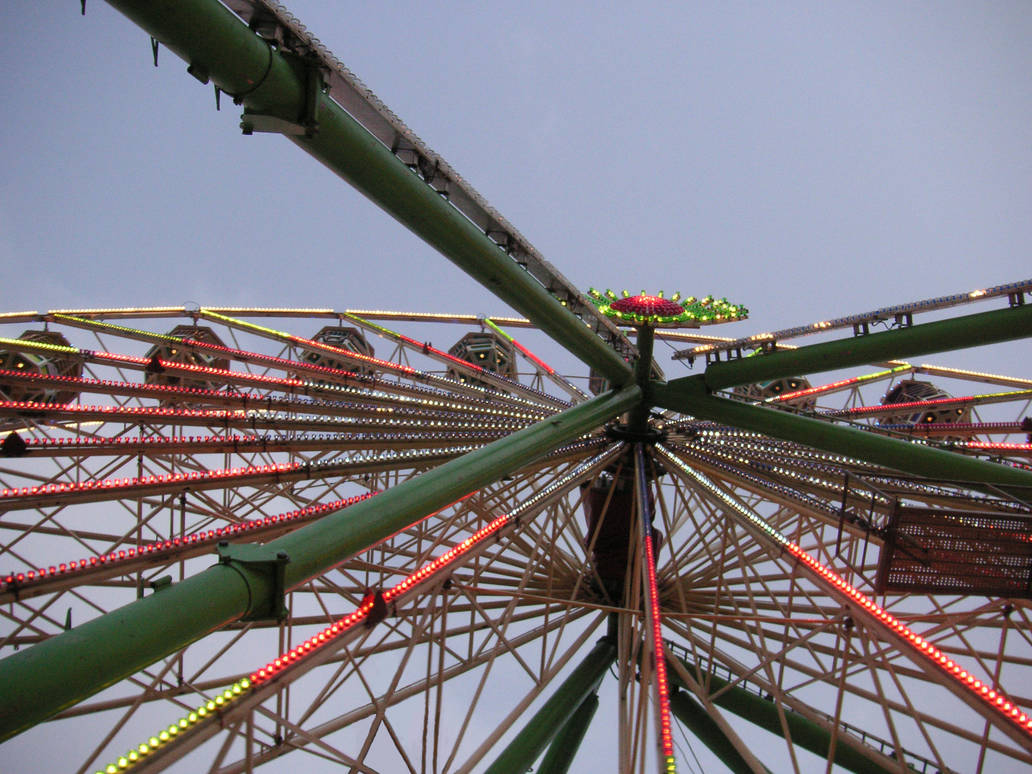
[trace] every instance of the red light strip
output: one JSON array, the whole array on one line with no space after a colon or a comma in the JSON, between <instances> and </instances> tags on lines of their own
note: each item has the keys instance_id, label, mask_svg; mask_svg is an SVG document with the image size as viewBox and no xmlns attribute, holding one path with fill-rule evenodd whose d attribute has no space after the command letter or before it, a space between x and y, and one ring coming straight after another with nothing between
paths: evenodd
<instances>
[{"instance_id":1,"label":"red light strip","mask_svg":"<svg viewBox=\"0 0 1032 774\"><path fill-rule=\"evenodd\" d=\"M842 595L854 603L854 607L863 610L874 620L907 642L932 665L966 689L974 696L1009 722L1032 737L1032 718L1010 701L1004 693L979 680L951 659L937 647L920 636L834 572L811 557L796 544L789 541L784 547L802 563L831 585Z\"/></svg>"},{"instance_id":2,"label":"red light strip","mask_svg":"<svg viewBox=\"0 0 1032 774\"><path fill-rule=\"evenodd\" d=\"M970 441L957 444L963 448L983 450L1015 451L1017 452L1032 453L1032 443L989 442L982 442Z\"/></svg>"},{"instance_id":3,"label":"red light strip","mask_svg":"<svg viewBox=\"0 0 1032 774\"><path fill-rule=\"evenodd\" d=\"M1032 717L1020 710L1003 692L984 683L951 659L937 647L921 637L834 572L812 557L759 516L713 484L709 479L687 465L667 449L659 448L665 461L669 461L688 477L728 506L729 511L743 518L770 540L794 556L799 562L849 603L851 608L861 613L915 652L925 665L933 667L1011 727L1019 730L1027 737L1032 737Z\"/></svg>"},{"instance_id":4,"label":"red light strip","mask_svg":"<svg viewBox=\"0 0 1032 774\"><path fill-rule=\"evenodd\" d=\"M184 338L181 343L194 348L229 354L237 360L261 363L288 370L312 371L341 377L352 380L358 380L362 378L355 372L287 359L274 356L226 347L221 345Z\"/></svg>"},{"instance_id":5,"label":"red light strip","mask_svg":"<svg viewBox=\"0 0 1032 774\"><path fill-rule=\"evenodd\" d=\"M982 394L958 397L939 398L920 401L915 401L858 407L838 411L828 412L829 415L840 416L851 416L881 413L891 414L901 410L928 408L959 407L975 403L1002 402L1032 397L1032 390L1021 390L1018 391Z\"/></svg>"},{"instance_id":6,"label":"red light strip","mask_svg":"<svg viewBox=\"0 0 1032 774\"><path fill-rule=\"evenodd\" d=\"M638 503L638 517L641 540L647 614L654 665L654 686L656 694L657 719L660 735L660 753L663 760L663 771L669 774L675 774L676 768L672 736L669 684L666 668L666 658L661 626L662 621L655 567L655 557L652 538L652 527L653 515L649 495L645 464L644 447L639 442L634 449L634 463L636 482L636 496Z\"/></svg>"},{"instance_id":7,"label":"red light strip","mask_svg":"<svg viewBox=\"0 0 1032 774\"><path fill-rule=\"evenodd\" d=\"M36 412L56 414L61 413L109 416L113 418L126 417L171 417L222 420L247 417L247 412L240 410L202 409L183 409L159 407L141 407L106 405L64 404L53 404L35 401L6 401L0 401L0 409L11 412Z\"/></svg>"},{"instance_id":8,"label":"red light strip","mask_svg":"<svg viewBox=\"0 0 1032 774\"><path fill-rule=\"evenodd\" d=\"M57 577L65 577L88 569L117 566L141 555L156 558L171 554L182 548L194 548L217 542L222 539L294 522L308 520L326 513L344 508L371 497L377 493L368 493L352 497L279 514L229 525L167 540L146 544L137 548L124 549L27 571L11 573L0 579L0 593Z\"/></svg>"},{"instance_id":9,"label":"red light strip","mask_svg":"<svg viewBox=\"0 0 1032 774\"><path fill-rule=\"evenodd\" d=\"M782 402L793 399L821 393L828 392L847 387L851 385L859 383L859 377L854 377L819 386L803 389L787 393L768 399L771 402Z\"/></svg>"},{"instance_id":10,"label":"red light strip","mask_svg":"<svg viewBox=\"0 0 1032 774\"><path fill-rule=\"evenodd\" d=\"M251 673L250 680L256 686L272 679L285 668L320 649L359 623L365 620L372 609L374 602L371 595L354 612L339 619L335 623ZM435 575L486 538L498 531L510 521L510 515L501 515L451 549L429 562L382 594L384 601L389 603Z\"/></svg>"},{"instance_id":11,"label":"red light strip","mask_svg":"<svg viewBox=\"0 0 1032 774\"><path fill-rule=\"evenodd\" d=\"M510 432L527 424L505 417L492 421L482 417L461 422L451 417L436 417L425 414L393 416L393 412L383 411L389 416L314 416L266 416L249 409L207 409L71 404L52 404L34 401L0 401L0 415L17 415L30 412L54 421L63 417L79 421L136 422L142 419L160 419L180 424L206 426L214 423L268 429L282 428L340 432L369 432L412 429L419 432L442 427L503 431Z\"/></svg>"},{"instance_id":12,"label":"red light strip","mask_svg":"<svg viewBox=\"0 0 1032 774\"><path fill-rule=\"evenodd\" d=\"M944 423L927 423L912 425L899 425L901 429L917 434L996 434L1005 434L1027 432L1029 428L1025 428L1020 422L989 422L967 423ZM894 428L890 425L886 429Z\"/></svg>"},{"instance_id":13,"label":"red light strip","mask_svg":"<svg viewBox=\"0 0 1032 774\"><path fill-rule=\"evenodd\" d=\"M548 365L529 350L513 338L510 338L511 343L524 355L551 376L556 373L554 369Z\"/></svg>"},{"instance_id":14,"label":"red light strip","mask_svg":"<svg viewBox=\"0 0 1032 774\"><path fill-rule=\"evenodd\" d=\"M59 495L80 492L117 490L122 493L135 487L162 487L173 484L239 480L250 476L294 472L305 468L306 463L294 462L180 473L109 479L98 479L75 483L69 482L0 489L0 499L10 499L48 495Z\"/></svg>"},{"instance_id":15,"label":"red light strip","mask_svg":"<svg viewBox=\"0 0 1032 774\"><path fill-rule=\"evenodd\" d=\"M794 391L767 399L766 402L771 403L782 402L812 395L830 392L869 381L885 378L903 371L913 370L911 366L907 365L878 372L845 379L826 384Z\"/></svg>"},{"instance_id":16,"label":"red light strip","mask_svg":"<svg viewBox=\"0 0 1032 774\"><path fill-rule=\"evenodd\" d=\"M160 359L156 361L167 371L181 371L204 374L236 381L248 381L260 384L295 387L302 387L308 385L305 381L294 378L286 378L254 375L249 373ZM98 360L118 362L142 366L150 365L151 359L101 351L82 351L86 355ZM316 369L321 367L309 364L297 363L299 367L306 369ZM289 364L293 362L276 358L272 358L284 364ZM341 372L342 375L354 375L349 372Z\"/></svg>"},{"instance_id":17,"label":"red light strip","mask_svg":"<svg viewBox=\"0 0 1032 774\"><path fill-rule=\"evenodd\" d=\"M407 343L426 352L454 363L462 367L478 372L484 372L483 368L473 363L457 357L434 347L427 342L421 342L399 333L390 332L399 340Z\"/></svg>"},{"instance_id":18,"label":"red light strip","mask_svg":"<svg viewBox=\"0 0 1032 774\"><path fill-rule=\"evenodd\" d=\"M346 461L304 462L283 463L146 476L45 484L0 489L0 501L14 508L104 500L151 493L167 493L171 488L187 486L192 489L216 489L244 485L258 485L306 479L319 479L370 470L395 469L418 463L439 463L480 447L482 444L449 445L446 449L434 448L396 452L392 450Z\"/></svg>"},{"instance_id":19,"label":"red light strip","mask_svg":"<svg viewBox=\"0 0 1032 774\"><path fill-rule=\"evenodd\" d=\"M299 645L283 653L264 667L241 679L218 695L135 748L104 769L105 774L114 774L126 770L206 720L221 717L222 711L254 691L257 684L268 683L289 667L303 662L367 619L378 599L372 593L357 609ZM511 522L517 523L521 515L543 505L553 497L613 459L622 449L622 445L617 445L579 464L577 468L536 493L509 514L498 517L446 552L425 565L382 594L385 603L397 600L450 565ZM475 492L460 499L465 500Z\"/></svg>"},{"instance_id":20,"label":"red light strip","mask_svg":"<svg viewBox=\"0 0 1032 774\"><path fill-rule=\"evenodd\" d=\"M138 395L150 394L188 396L255 401L265 401L267 396L256 394L233 393L202 388L96 379L88 377L76 377L46 374L29 374L0 368L0 377L15 378L19 383L28 382L34 384L59 384L63 386L77 387L87 391L95 390L107 393L115 392L119 394L127 392ZM259 377L243 372L234 372L211 369L229 375L236 379L251 380L261 382L268 381L269 377ZM159 363L168 370L197 370L185 364L161 360ZM285 383L294 387L303 386L304 382L298 380L276 379L277 384Z\"/></svg>"},{"instance_id":21,"label":"red light strip","mask_svg":"<svg viewBox=\"0 0 1032 774\"><path fill-rule=\"evenodd\" d=\"M299 379L267 376L261 376L244 372L159 359L158 363L167 371L181 371L209 375L229 381L246 381L266 385L285 386L293 388L310 386L308 382ZM86 355L98 360L120 362L141 366L146 366L150 364L150 359L101 351L83 351ZM297 364L306 369L317 369L317 365ZM289 364L294 361L282 361ZM351 372L340 372L345 375Z\"/></svg>"},{"instance_id":22,"label":"red light strip","mask_svg":"<svg viewBox=\"0 0 1032 774\"><path fill-rule=\"evenodd\" d=\"M531 393L536 399L545 398L550 402L562 405L568 405L548 394L528 387L519 382L443 351L439 350L424 342L419 342L402 334L389 332L399 340L419 348L425 352L454 363L463 368L470 369L477 373L483 374L502 384L508 385L524 393ZM518 345L521 351L550 373L555 374L549 367ZM514 396L500 396L512 399ZM521 405L527 401L520 400ZM511 338L512 343L517 344ZM438 380L442 377L434 377Z\"/></svg>"},{"instance_id":23,"label":"red light strip","mask_svg":"<svg viewBox=\"0 0 1032 774\"><path fill-rule=\"evenodd\" d=\"M286 437L272 437L238 434L214 435L96 436L83 436L56 438L25 438L25 443L34 456L57 456L75 453L122 454L154 449L158 452L183 450L188 447L193 451L232 451L237 452L307 450L328 448L335 449L365 449L371 444L381 444L393 449L417 449L439 447L446 445L485 443L501 436L505 431L461 431L452 433L349 433L302 435Z\"/></svg>"},{"instance_id":24,"label":"red light strip","mask_svg":"<svg viewBox=\"0 0 1032 774\"><path fill-rule=\"evenodd\" d=\"M655 658L655 683L658 695L660 732L662 753L664 758L664 771L670 774L676 772L672 734L669 687L661 625L658 588L656 579L652 535L648 534L643 537L648 587L653 647Z\"/></svg>"},{"instance_id":25,"label":"red light strip","mask_svg":"<svg viewBox=\"0 0 1032 774\"><path fill-rule=\"evenodd\" d=\"M119 772L128 770L205 720L216 717L262 685L270 682L286 670L306 661L367 620L377 601L376 596L371 592L358 608L298 645L282 653L277 657L199 707L104 768L104 772ZM440 572L480 542L494 534L512 519L508 514L498 517L451 549L422 567L381 595L385 603L389 603Z\"/></svg>"},{"instance_id":26,"label":"red light strip","mask_svg":"<svg viewBox=\"0 0 1032 774\"><path fill-rule=\"evenodd\" d=\"M287 340L300 344L308 348L320 350L339 355L378 367L384 370L399 372L408 376L419 374L420 372L408 365L395 363L319 342L309 339L292 335L286 335Z\"/></svg>"},{"instance_id":27,"label":"red light strip","mask_svg":"<svg viewBox=\"0 0 1032 774\"><path fill-rule=\"evenodd\" d=\"M125 354L112 353L104 351L100 351L80 350L79 353L87 357L91 356L97 360L119 362L145 366L151 361L147 358L133 356Z\"/></svg>"},{"instance_id":28,"label":"red light strip","mask_svg":"<svg viewBox=\"0 0 1032 774\"><path fill-rule=\"evenodd\" d=\"M550 367L521 344L489 318L484 318L483 323L512 344L526 357L551 376L555 375L555 370Z\"/></svg>"}]
</instances>

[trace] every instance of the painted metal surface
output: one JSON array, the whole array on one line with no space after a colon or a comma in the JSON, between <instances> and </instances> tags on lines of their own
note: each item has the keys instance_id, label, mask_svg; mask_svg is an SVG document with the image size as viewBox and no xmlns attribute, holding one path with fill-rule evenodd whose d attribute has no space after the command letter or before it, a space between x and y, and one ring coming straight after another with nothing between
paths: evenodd
<instances>
[{"instance_id":1,"label":"painted metal surface","mask_svg":"<svg viewBox=\"0 0 1032 774\"><path fill-rule=\"evenodd\" d=\"M150 664L223 625L269 604L274 584L269 575L239 562L217 565L200 574L0 661L0 739L6 739ZM358 513L353 506L264 546L269 557L287 556L282 582L288 590L490 482L518 468L564 442L577 437L633 406L640 398L640 389L633 385L618 393L607 393L406 482L364 503L379 503Z\"/></svg>"},{"instance_id":2,"label":"painted metal surface","mask_svg":"<svg viewBox=\"0 0 1032 774\"><path fill-rule=\"evenodd\" d=\"M242 126L245 132L279 130L465 271L501 299L524 314L567 350L606 376L615 387L629 382L631 371L624 358L556 298L539 280L512 258L477 225L395 155L379 138L369 132L322 89L310 85L322 75L300 58L274 49L216 0L159 1L111 0L111 4L188 63L192 73L242 102L245 108Z\"/></svg>"},{"instance_id":3,"label":"painted metal surface","mask_svg":"<svg viewBox=\"0 0 1032 774\"><path fill-rule=\"evenodd\" d=\"M584 659L564 681L488 768L484 770L484 774L522 774L527 771L564 724L571 718L588 696L592 694L616 657L616 644L607 637L597 643Z\"/></svg>"},{"instance_id":4,"label":"painted metal surface","mask_svg":"<svg viewBox=\"0 0 1032 774\"><path fill-rule=\"evenodd\" d=\"M701 381L687 382L682 380L675 384L653 386L658 406L782 439L800 443L829 452L845 455L916 475L936 479L946 479L999 490L1027 502L1032 496L1032 473L1004 465L983 461L947 451L923 446L776 410L757 407L709 395Z\"/></svg>"},{"instance_id":5,"label":"painted metal surface","mask_svg":"<svg viewBox=\"0 0 1032 774\"><path fill-rule=\"evenodd\" d=\"M1032 335L1032 306L1024 305L915 325L898 329L830 341L789 350L781 350L754 356L709 364L703 377L694 376L670 381L671 389L690 379L701 379L711 391L788 376L818 373L853 366L1019 339Z\"/></svg>"}]
</instances>

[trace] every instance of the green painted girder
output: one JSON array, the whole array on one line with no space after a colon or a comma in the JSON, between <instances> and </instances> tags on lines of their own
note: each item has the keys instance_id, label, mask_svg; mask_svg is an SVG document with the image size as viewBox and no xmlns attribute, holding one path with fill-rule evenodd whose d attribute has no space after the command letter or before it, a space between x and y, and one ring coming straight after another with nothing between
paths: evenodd
<instances>
[{"instance_id":1,"label":"green painted girder","mask_svg":"<svg viewBox=\"0 0 1032 774\"><path fill-rule=\"evenodd\" d=\"M247 615L274 615L279 592L297 586L474 491L547 454L552 449L577 438L639 403L642 391L633 384L619 392L606 393L420 475L367 500L331 514L319 521L260 547L246 545L230 547L241 558L214 566L199 574L12 655L0 662L0 742L172 653L224 625ZM247 559L260 560L263 556L269 561L268 569Z\"/></svg>"},{"instance_id":2,"label":"green painted girder","mask_svg":"<svg viewBox=\"0 0 1032 774\"><path fill-rule=\"evenodd\" d=\"M188 63L192 72L243 102L245 126L251 116L270 116L287 124L301 125L317 119L317 131L289 136L296 143L436 249L505 302L523 314L577 358L600 372L617 388L629 382L632 372L628 364L479 229L415 174L386 147L323 92L312 88L312 74L297 57L274 49L217 0L107 0L116 8Z\"/></svg>"},{"instance_id":3,"label":"green painted girder","mask_svg":"<svg viewBox=\"0 0 1032 774\"><path fill-rule=\"evenodd\" d=\"M643 401L633 409L629 417L628 426L632 432L641 433L646 432L649 412L651 404L652 369L654 344L654 328L643 324L637 328L636 342L639 356L635 364L634 376L635 382L643 389Z\"/></svg>"},{"instance_id":4,"label":"green painted girder","mask_svg":"<svg viewBox=\"0 0 1032 774\"><path fill-rule=\"evenodd\" d=\"M597 693L592 692L583 702L555 736L536 771L536 774L567 774L586 733L587 729L597 710L599 703Z\"/></svg>"},{"instance_id":5,"label":"green painted girder","mask_svg":"<svg viewBox=\"0 0 1032 774\"><path fill-rule=\"evenodd\" d=\"M1006 308L843 339L710 364L702 375L673 380L669 383L671 388L690 380L700 380L712 391L747 384L753 384L784 377L805 375L865 364L990 344L1032 336L1032 304Z\"/></svg>"},{"instance_id":6,"label":"green painted girder","mask_svg":"<svg viewBox=\"0 0 1032 774\"><path fill-rule=\"evenodd\" d=\"M716 694L713 703L780 737L783 736L781 717L776 704L738 686L730 687L727 681L711 674L707 676L712 694ZM679 719L699 734L699 738L736 773L751 774L752 771L701 706L691 699L687 692L677 691L672 698L672 706ZM823 758L827 758L831 743L831 733L822 726L794 712L784 711L785 721L794 744ZM858 774L887 774L898 771L898 767L886 768L846 743L837 742L832 759L836 764ZM680 685L675 669L671 671Z\"/></svg>"},{"instance_id":7,"label":"green painted girder","mask_svg":"<svg viewBox=\"0 0 1032 774\"><path fill-rule=\"evenodd\" d=\"M484 774L523 774L529 770L537 758L559 731L575 714L587 698L595 692L599 683L616 658L617 648L614 640L606 636L597 643L584 659L564 681L488 768L484 770Z\"/></svg>"},{"instance_id":8,"label":"green painted girder","mask_svg":"<svg viewBox=\"0 0 1032 774\"><path fill-rule=\"evenodd\" d=\"M717 756L726 767L735 774L754 774L754 770L731 742L706 710L689 696L685 691L674 689L670 694L671 709L676 718L684 725ZM764 768L769 774L771 770Z\"/></svg>"},{"instance_id":9,"label":"green painted girder","mask_svg":"<svg viewBox=\"0 0 1032 774\"><path fill-rule=\"evenodd\" d=\"M384 539L429 513L453 503L475 489L493 482L542 457L552 449L596 429L640 402L641 391L635 384L616 392L610 392L545 419L525 429L424 473L373 498L351 506L334 517L328 517L304 529L295 531L269 544L289 554L291 561L286 567L286 586L291 588L325 571L330 565L318 557L338 556L340 561ZM378 507L371 507L378 501L385 503ZM377 515L366 518L367 513Z\"/></svg>"},{"instance_id":10,"label":"green painted girder","mask_svg":"<svg viewBox=\"0 0 1032 774\"><path fill-rule=\"evenodd\" d=\"M762 408L710 395L700 379L693 377L689 381L679 380L663 385L654 385L652 392L658 406L765 435L802 444L828 452L853 457L913 475L968 484L984 490L996 489L1010 496L1028 501L1032 496L1032 474L1027 471L977 459L957 453L891 438L876 433L839 426L832 423L768 408Z\"/></svg>"}]
</instances>

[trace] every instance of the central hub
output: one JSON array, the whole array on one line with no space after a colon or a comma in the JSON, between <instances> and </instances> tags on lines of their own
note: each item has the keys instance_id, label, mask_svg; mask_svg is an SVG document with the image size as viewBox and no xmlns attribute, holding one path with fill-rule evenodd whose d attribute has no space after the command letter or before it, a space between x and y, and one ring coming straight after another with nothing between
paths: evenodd
<instances>
[{"instance_id":1,"label":"central hub","mask_svg":"<svg viewBox=\"0 0 1032 774\"><path fill-rule=\"evenodd\" d=\"M634 466L632 454L630 450L585 487L583 499L587 529L585 539L592 565L597 576L594 584L601 597L615 604L622 604L628 571L633 557L640 549L640 528L638 524L638 504L634 479ZM664 540L662 535L655 527L650 525L652 539L657 553ZM647 493L649 514L654 513L651 483Z\"/></svg>"},{"instance_id":2,"label":"central hub","mask_svg":"<svg viewBox=\"0 0 1032 774\"><path fill-rule=\"evenodd\" d=\"M661 296L645 295L623 297L610 304L610 309L625 318L629 317L635 319L664 318L673 318L682 314L684 310L680 305Z\"/></svg>"},{"instance_id":3,"label":"central hub","mask_svg":"<svg viewBox=\"0 0 1032 774\"><path fill-rule=\"evenodd\" d=\"M590 287L588 296L602 314L625 324L637 327L689 327L741 320L747 317L748 311L744 306L730 303L726 298L715 299L712 295L699 298L692 296L684 298L677 292L667 299L661 291L653 295L642 291L637 296L625 291L619 296L609 289L603 293Z\"/></svg>"}]
</instances>

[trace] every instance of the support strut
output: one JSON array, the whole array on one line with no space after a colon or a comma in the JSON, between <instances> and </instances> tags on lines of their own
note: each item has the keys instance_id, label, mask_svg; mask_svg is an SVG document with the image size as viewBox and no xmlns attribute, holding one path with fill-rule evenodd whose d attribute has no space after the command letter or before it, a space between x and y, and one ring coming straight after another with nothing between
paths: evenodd
<instances>
[{"instance_id":1,"label":"support strut","mask_svg":"<svg viewBox=\"0 0 1032 774\"><path fill-rule=\"evenodd\" d=\"M217 0L108 0L111 4L195 69L202 68L217 87L245 105L244 128L253 130L258 116L265 125L302 126L309 116L318 115L318 132L288 133L288 137L500 298L526 316L574 356L603 374L616 387L629 383L632 370L614 350L557 300L540 282L508 256L485 232L452 206L325 93L313 94L310 75L299 58L273 48Z\"/></svg>"},{"instance_id":2,"label":"support strut","mask_svg":"<svg viewBox=\"0 0 1032 774\"><path fill-rule=\"evenodd\" d=\"M593 695L602 678L616 657L616 644L608 637L599 641L593 649L566 679L519 733L502 752L484 774L523 774L527 771L563 725L568 722L589 695Z\"/></svg>"},{"instance_id":3,"label":"support strut","mask_svg":"<svg viewBox=\"0 0 1032 774\"><path fill-rule=\"evenodd\" d=\"M580 705L567 722L556 735L537 770L537 774L566 774L569 769L582 742L588 727L598 708L599 702L597 693L591 693Z\"/></svg>"},{"instance_id":4,"label":"support strut","mask_svg":"<svg viewBox=\"0 0 1032 774\"><path fill-rule=\"evenodd\" d=\"M282 582L277 575L243 561L229 561L10 656L0 662L0 742L145 667L230 622L252 613L262 615L276 609L277 586L289 590L489 483L546 454L549 450L576 438L632 407L640 398L641 390L633 385L620 392L607 393L422 474L387 491L269 543L262 552L281 563Z\"/></svg>"},{"instance_id":5,"label":"support strut","mask_svg":"<svg viewBox=\"0 0 1032 774\"><path fill-rule=\"evenodd\" d=\"M657 405L697 417L809 446L828 452L852 457L918 476L969 484L983 490L995 489L1027 502L1032 499L1032 473L1000 464L988 462L945 450L933 448L772 409L753 406L707 394L703 383L678 380L678 384L656 385L653 390Z\"/></svg>"},{"instance_id":6,"label":"support strut","mask_svg":"<svg viewBox=\"0 0 1032 774\"><path fill-rule=\"evenodd\" d=\"M729 740L708 712L690 698L689 694L680 690L672 690L671 695L671 709L676 718L691 731L693 735L707 746L733 774L755 774L754 770ZM770 770L764 765L765 770L770 774Z\"/></svg>"},{"instance_id":7,"label":"support strut","mask_svg":"<svg viewBox=\"0 0 1032 774\"><path fill-rule=\"evenodd\" d=\"M711 391L740 385L758 383L777 378L810 374L870 363L979 346L1032 336L1032 305L1012 307L915 325L909 327L805 346L724 362L710 364L702 376L685 377L671 382L671 387L691 379L701 379Z\"/></svg>"},{"instance_id":8,"label":"support strut","mask_svg":"<svg viewBox=\"0 0 1032 774\"><path fill-rule=\"evenodd\" d=\"M748 774L752 771L705 711L686 692L678 691L673 695L672 706L679 720L689 727L732 771ZM710 681L710 690L716 695L715 704L778 736L784 736L777 705L740 687L728 685L726 681L712 674L707 677ZM829 731L797 713L785 711L785 718L793 743L821 757L826 757L831 746L831 735ZM833 760L835 764L858 774L888 774L899 769L882 766L871 758L858 752L851 745L840 743L834 747Z\"/></svg>"}]
</instances>

